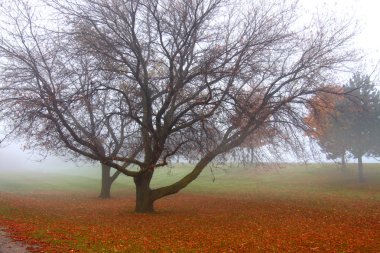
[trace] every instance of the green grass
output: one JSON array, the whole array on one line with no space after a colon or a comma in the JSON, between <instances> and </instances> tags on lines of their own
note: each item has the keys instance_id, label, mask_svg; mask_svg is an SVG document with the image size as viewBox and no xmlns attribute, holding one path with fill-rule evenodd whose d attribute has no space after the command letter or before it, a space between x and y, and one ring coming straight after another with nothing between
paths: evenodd
<instances>
[{"instance_id":1,"label":"green grass","mask_svg":"<svg viewBox=\"0 0 380 253\"><path fill-rule=\"evenodd\" d=\"M99 167L93 166L95 167L79 167L60 169L55 169L50 172L34 170L0 170L0 191L4 192L21 193L56 192L76 192L81 191L85 192L98 191L100 188L100 174L101 172ZM114 191L118 191L128 189L132 189L131 180L126 177L120 176L118 180L114 183L113 188Z\"/></svg>"},{"instance_id":2,"label":"green grass","mask_svg":"<svg viewBox=\"0 0 380 253\"><path fill-rule=\"evenodd\" d=\"M238 194L243 196L247 194L264 195L272 195L279 197L305 196L309 198L315 196L339 196L351 198L356 198L380 200L380 164L365 164L365 171L366 182L358 183L355 163L351 164L343 173L335 164L313 164L309 165L299 164L287 164L274 169L262 168L260 173L253 167L232 166L224 165L205 169L199 177L186 188L184 192L195 194ZM0 170L0 191L4 192L23 193L27 194L33 192L91 192L96 196L100 187L100 167L95 167L72 168L62 169L55 172L48 172L11 170ZM185 164L156 169L152 184L152 188L168 185L175 182L182 177L192 169L192 165ZM116 194L133 193L134 189L133 180L121 174L114 184L112 190Z\"/></svg>"},{"instance_id":3,"label":"green grass","mask_svg":"<svg viewBox=\"0 0 380 253\"><path fill-rule=\"evenodd\" d=\"M355 163L350 165L343 173L335 164L313 164L309 165L289 164L276 169L269 169L263 168L261 172L257 172L255 168L247 167L236 167L224 166L213 168L213 173L208 167L204 170L199 178L187 187L184 191L194 193L235 194L275 195L278 197L287 197L304 195L305 197L322 196L337 196L368 199L368 198L380 200L380 164L365 164L365 173L366 181L363 183L358 182ZM157 173L156 177L151 184L154 186L162 186L174 182L183 176L189 168L189 164L180 168L174 168L170 170L166 168Z\"/></svg>"}]
</instances>

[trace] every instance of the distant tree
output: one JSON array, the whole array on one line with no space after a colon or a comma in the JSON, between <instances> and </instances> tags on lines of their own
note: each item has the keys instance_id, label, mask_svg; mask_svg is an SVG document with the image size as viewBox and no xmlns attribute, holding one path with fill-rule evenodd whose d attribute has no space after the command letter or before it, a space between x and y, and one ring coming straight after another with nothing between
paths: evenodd
<instances>
[{"instance_id":1,"label":"distant tree","mask_svg":"<svg viewBox=\"0 0 380 253\"><path fill-rule=\"evenodd\" d=\"M374 84L367 75L355 74L349 81L349 82L345 87L346 92L348 92L348 97L339 104L338 110L340 113L339 119L347 126L345 131L347 134L348 150L358 161L358 177L360 181L364 180L362 160L363 156L375 156L379 154L380 148L380 95Z\"/></svg>"},{"instance_id":2,"label":"distant tree","mask_svg":"<svg viewBox=\"0 0 380 253\"><path fill-rule=\"evenodd\" d=\"M346 157L348 150L348 144L345 131L342 131L348 126L337 120L339 113L337 109L338 105L344 98L344 94L343 87L332 85L326 86L331 92L319 92L309 101L309 113L305 119L305 121L308 126L307 135L316 140L324 153L326 154L328 159L336 159L340 158L342 169L346 168Z\"/></svg>"},{"instance_id":3,"label":"distant tree","mask_svg":"<svg viewBox=\"0 0 380 253\"><path fill-rule=\"evenodd\" d=\"M310 102L310 113L306 119L307 123L310 127L309 135L316 139L328 158L333 158L342 157L342 165L345 165L344 157L348 152L358 159L358 175L359 181L364 181L362 160L363 156L371 156L379 154L380 147L379 143L380 129L380 101L379 92L370 80L369 76L359 74L355 74L344 87L340 88L332 85L331 89L336 91L337 95L327 94L317 94Z\"/></svg>"},{"instance_id":4,"label":"distant tree","mask_svg":"<svg viewBox=\"0 0 380 253\"><path fill-rule=\"evenodd\" d=\"M236 147L264 126L269 129L289 129L304 126L302 120L306 105L313 94L324 90L322 83L344 63L353 60L353 54L346 46L352 37L349 24L339 25L324 15L301 27L297 18L297 5L286 1L233 1L211 0L172 1L166 0L116 0L110 1L98 0L68 1L49 0L56 11L55 23L45 29L34 23L29 9L16 17L12 26L8 24L1 29L0 55L2 59L0 69L2 113L14 124L21 124L26 132L19 132L37 146L45 148L54 143L83 156L114 168L127 176L133 177L136 188L136 212L152 212L154 201L179 191L195 180L210 162ZM150 183L154 173L159 167L167 164L167 159L178 154L186 155L192 149L197 156L196 164L188 174L173 184L151 190ZM141 145L141 155L133 156L134 152ZM247 98L246 102L240 99L243 93ZM244 119L237 124L232 119ZM102 152L99 144L104 146L106 152ZM130 169L127 164L136 165Z\"/></svg>"}]
</instances>

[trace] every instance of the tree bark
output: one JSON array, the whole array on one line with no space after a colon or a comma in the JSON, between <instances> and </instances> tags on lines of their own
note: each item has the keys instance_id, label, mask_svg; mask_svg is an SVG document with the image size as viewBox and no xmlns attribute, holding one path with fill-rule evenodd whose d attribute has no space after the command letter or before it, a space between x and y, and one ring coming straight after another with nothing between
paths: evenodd
<instances>
[{"instance_id":1,"label":"tree bark","mask_svg":"<svg viewBox=\"0 0 380 253\"><path fill-rule=\"evenodd\" d=\"M107 165L101 164L102 171L101 182L101 190L98 198L107 199L111 198L111 187L113 183L116 179L121 173L120 171L116 171L111 177L111 167Z\"/></svg>"},{"instance_id":2,"label":"tree bark","mask_svg":"<svg viewBox=\"0 0 380 253\"><path fill-rule=\"evenodd\" d=\"M109 199L111 196L110 191L111 193L112 178L111 180L110 173L111 169L109 166L102 164L101 167L102 171L101 182L101 189L100 193L99 198L105 199Z\"/></svg>"},{"instance_id":3,"label":"tree bark","mask_svg":"<svg viewBox=\"0 0 380 253\"><path fill-rule=\"evenodd\" d=\"M205 167L214 159L216 155L220 153L221 152L216 152L214 153L210 153L203 157L197 164L191 172L178 181L174 183L171 185L165 186L157 189L151 190L151 195L150 195L153 200L153 201L169 195L174 194L178 192L184 188L198 177Z\"/></svg>"},{"instance_id":4,"label":"tree bark","mask_svg":"<svg viewBox=\"0 0 380 253\"><path fill-rule=\"evenodd\" d=\"M362 160L362 156L359 156L358 159L358 178L359 182L363 182L364 181L363 166Z\"/></svg>"},{"instance_id":5,"label":"tree bark","mask_svg":"<svg viewBox=\"0 0 380 253\"><path fill-rule=\"evenodd\" d=\"M154 200L151 194L150 183L153 174L153 170L148 170L147 172L134 178L134 181L136 189L136 201L135 212L140 213L149 213L154 212L154 204L153 206Z\"/></svg>"}]
</instances>

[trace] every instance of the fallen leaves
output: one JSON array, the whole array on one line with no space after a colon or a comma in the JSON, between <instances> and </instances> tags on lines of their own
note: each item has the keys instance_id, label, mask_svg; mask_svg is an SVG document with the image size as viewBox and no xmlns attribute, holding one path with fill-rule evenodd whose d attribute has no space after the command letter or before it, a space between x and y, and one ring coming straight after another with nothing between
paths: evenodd
<instances>
[{"instance_id":1,"label":"fallen leaves","mask_svg":"<svg viewBox=\"0 0 380 253\"><path fill-rule=\"evenodd\" d=\"M161 200L156 203L157 213L151 214L136 214L132 212L134 203L133 197L100 200L84 195L74 197L67 195L30 195L0 194L0 223L10 228L15 239L41 245L40 252L348 252L373 252L380 251L380 203L375 201L370 203L364 201L340 200L325 200L317 202L305 200L291 200L275 198L236 198L182 194ZM3 211L2 206L7 206L7 211Z\"/></svg>"}]
</instances>

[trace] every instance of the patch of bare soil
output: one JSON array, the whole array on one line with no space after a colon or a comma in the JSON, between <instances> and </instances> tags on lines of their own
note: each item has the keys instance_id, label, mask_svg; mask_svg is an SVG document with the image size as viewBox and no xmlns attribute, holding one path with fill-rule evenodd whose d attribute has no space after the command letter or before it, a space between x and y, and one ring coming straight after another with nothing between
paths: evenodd
<instances>
[{"instance_id":1,"label":"patch of bare soil","mask_svg":"<svg viewBox=\"0 0 380 253\"><path fill-rule=\"evenodd\" d=\"M9 236L4 230L5 229L0 227L0 253L28 253L30 252L26 249L29 247L33 247L32 246L24 244L24 243L12 240Z\"/></svg>"}]
</instances>

